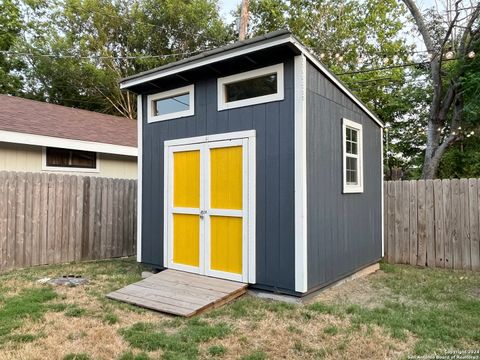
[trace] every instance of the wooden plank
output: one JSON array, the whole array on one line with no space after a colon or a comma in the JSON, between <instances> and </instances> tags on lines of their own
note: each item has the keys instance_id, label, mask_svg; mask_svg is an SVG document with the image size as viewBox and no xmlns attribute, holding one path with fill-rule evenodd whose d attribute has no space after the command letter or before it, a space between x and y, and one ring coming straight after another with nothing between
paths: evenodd
<instances>
[{"instance_id":1,"label":"wooden plank","mask_svg":"<svg viewBox=\"0 0 480 360\"><path fill-rule=\"evenodd\" d=\"M124 195L125 181L123 179L119 181L119 183L117 196L118 200L117 224L118 225L117 232L117 237L116 241L123 247L124 245L124 239L123 224L124 212L128 210L125 209ZM122 256L123 254L123 249L122 251Z\"/></svg>"},{"instance_id":2,"label":"wooden plank","mask_svg":"<svg viewBox=\"0 0 480 360\"><path fill-rule=\"evenodd\" d=\"M427 243L426 234L426 216L425 181L420 179L417 183L417 199L418 203L417 210L417 260L416 265L421 266L426 266L426 241Z\"/></svg>"},{"instance_id":3,"label":"wooden plank","mask_svg":"<svg viewBox=\"0 0 480 360\"><path fill-rule=\"evenodd\" d=\"M94 224L94 233L92 247L93 245L93 250L91 254L91 259L101 259L101 223L102 187L101 178L95 178L95 189L94 187L95 194L95 203L93 204L94 214L94 221L91 222Z\"/></svg>"},{"instance_id":4,"label":"wooden plank","mask_svg":"<svg viewBox=\"0 0 480 360\"><path fill-rule=\"evenodd\" d=\"M136 200L135 202L136 196L136 180L130 180L129 205L130 209L129 212L130 234L127 245L127 255L135 255L136 241Z\"/></svg>"},{"instance_id":5,"label":"wooden plank","mask_svg":"<svg viewBox=\"0 0 480 360\"><path fill-rule=\"evenodd\" d=\"M8 189L7 212L7 250L6 269L10 269L14 267L15 263L15 248L16 240L15 236L16 216L16 207L17 205L16 196L17 178L15 172L9 172L7 182L8 180Z\"/></svg>"},{"instance_id":6,"label":"wooden plank","mask_svg":"<svg viewBox=\"0 0 480 360\"><path fill-rule=\"evenodd\" d=\"M30 267L32 264L32 255L34 254L32 237L33 237L33 177L33 173L25 173L25 195L24 200L25 204L24 221L24 227L25 231L24 242L23 267Z\"/></svg>"},{"instance_id":7,"label":"wooden plank","mask_svg":"<svg viewBox=\"0 0 480 360\"><path fill-rule=\"evenodd\" d=\"M228 280L198 275L181 271L171 269L167 269L146 279L147 280L155 281L159 279L174 279L179 282L183 282L186 284L190 284L194 283L194 286L206 285L206 288L215 289L216 291L220 291L229 292L239 288L245 284Z\"/></svg>"},{"instance_id":8,"label":"wooden plank","mask_svg":"<svg viewBox=\"0 0 480 360\"><path fill-rule=\"evenodd\" d=\"M49 175L46 173L41 174L40 207L40 224L39 245L40 265L47 264L48 255L47 245L48 247L48 242L47 238L48 234L48 219L49 181Z\"/></svg>"},{"instance_id":9,"label":"wooden plank","mask_svg":"<svg viewBox=\"0 0 480 360\"><path fill-rule=\"evenodd\" d=\"M396 200L395 205L395 254L394 263L402 263L402 256L403 240L404 242L403 235L403 229L402 225L403 218L402 214L403 208L403 203L402 182L400 181L395 181L395 196Z\"/></svg>"},{"instance_id":10,"label":"wooden plank","mask_svg":"<svg viewBox=\"0 0 480 360\"><path fill-rule=\"evenodd\" d=\"M113 231L113 179L109 178L105 180L105 184L103 185L107 187L107 200L106 217L106 221L104 225L106 228L105 257L106 258L111 258L114 252L113 243L113 239L112 235Z\"/></svg>"},{"instance_id":11,"label":"wooden plank","mask_svg":"<svg viewBox=\"0 0 480 360\"><path fill-rule=\"evenodd\" d=\"M471 270L471 255L470 253L471 249L470 238L471 240L470 231L469 202L469 194L468 179L460 179L460 215L461 221L460 225L461 229L461 248L462 256L461 269L466 270Z\"/></svg>"},{"instance_id":12,"label":"wooden plank","mask_svg":"<svg viewBox=\"0 0 480 360\"><path fill-rule=\"evenodd\" d=\"M108 190L107 179L101 178L103 179L99 179L99 183L101 183L101 207L100 230L100 237L101 241L100 250L100 258L105 260L107 252L107 222L108 200Z\"/></svg>"},{"instance_id":13,"label":"wooden plank","mask_svg":"<svg viewBox=\"0 0 480 360\"><path fill-rule=\"evenodd\" d=\"M112 244L113 250L112 257L116 257L121 256L121 244L119 244L118 237L118 193L119 179L113 179L112 182L112 240Z\"/></svg>"},{"instance_id":14,"label":"wooden plank","mask_svg":"<svg viewBox=\"0 0 480 360\"><path fill-rule=\"evenodd\" d=\"M453 247L453 269L460 269L462 262L461 232L460 203L460 186L458 178L450 180L452 188L452 229L453 227L452 236L452 243L447 243L450 248L450 253L452 253L452 249ZM452 267L450 264L449 268Z\"/></svg>"},{"instance_id":15,"label":"wooden plank","mask_svg":"<svg viewBox=\"0 0 480 360\"><path fill-rule=\"evenodd\" d=\"M383 192L384 196L383 211L384 211L383 216L383 222L384 220L383 228L384 232L383 234L384 244L383 242L384 248L384 259L388 259L388 205L388 183L387 181L383 181Z\"/></svg>"},{"instance_id":16,"label":"wooden plank","mask_svg":"<svg viewBox=\"0 0 480 360\"><path fill-rule=\"evenodd\" d=\"M63 203L64 181L64 175L60 174L55 175L56 180L55 209L55 216L52 220L54 221L55 227L54 255L54 263L56 264L61 263L62 254L61 253L62 244L63 216Z\"/></svg>"},{"instance_id":17,"label":"wooden plank","mask_svg":"<svg viewBox=\"0 0 480 360\"><path fill-rule=\"evenodd\" d=\"M418 249L417 242L417 225L418 215L417 208L418 204L417 191L417 181L409 181L410 193L409 216L409 241L410 239L409 248L409 264L416 265L417 263L417 253Z\"/></svg>"},{"instance_id":18,"label":"wooden plank","mask_svg":"<svg viewBox=\"0 0 480 360\"><path fill-rule=\"evenodd\" d=\"M25 237L25 199L26 177L26 173L17 173L16 203L16 211L15 252L15 256L14 267L19 268L25 265L24 257L25 247L24 249Z\"/></svg>"},{"instance_id":19,"label":"wooden plank","mask_svg":"<svg viewBox=\"0 0 480 360\"><path fill-rule=\"evenodd\" d=\"M436 256L435 266L440 267L444 267L444 223L443 200L442 181L437 179L433 181L434 191L435 229L435 258Z\"/></svg>"},{"instance_id":20,"label":"wooden plank","mask_svg":"<svg viewBox=\"0 0 480 360\"><path fill-rule=\"evenodd\" d=\"M6 270L7 250L7 217L8 195L8 179L7 181L8 174L4 171L0 171L0 271Z\"/></svg>"},{"instance_id":21,"label":"wooden plank","mask_svg":"<svg viewBox=\"0 0 480 360\"><path fill-rule=\"evenodd\" d=\"M31 265L35 266L41 264L40 257L41 252L40 233L40 224L41 202L41 186L42 186L40 173L35 173L32 179L33 183L32 192L32 229L31 227L32 234L31 239L32 243L31 252Z\"/></svg>"},{"instance_id":22,"label":"wooden plank","mask_svg":"<svg viewBox=\"0 0 480 360\"><path fill-rule=\"evenodd\" d=\"M75 242L74 257L75 261L80 261L82 258L82 247L84 238L83 234L84 212L83 204L84 206L84 180L87 178L83 177L77 177L76 199L75 218Z\"/></svg>"},{"instance_id":23,"label":"wooden plank","mask_svg":"<svg viewBox=\"0 0 480 360\"><path fill-rule=\"evenodd\" d=\"M107 295L107 297L111 299L116 300L143 307L152 310L169 313L175 315L187 317L193 316L194 312L190 310L178 307L165 304L161 304L155 301L151 301L140 297L129 295L125 295L118 292L114 292Z\"/></svg>"},{"instance_id":24,"label":"wooden plank","mask_svg":"<svg viewBox=\"0 0 480 360\"><path fill-rule=\"evenodd\" d=\"M480 195L478 192L478 179L469 179L469 213L470 221L471 251L470 249L471 257L471 267L474 272L480 270L480 242L479 215L480 217L479 209L479 205L478 196Z\"/></svg>"},{"instance_id":25,"label":"wooden plank","mask_svg":"<svg viewBox=\"0 0 480 360\"><path fill-rule=\"evenodd\" d=\"M433 180L426 180L425 183L426 225L426 258L427 266L434 267L436 263L435 246L435 233L434 224L435 220L434 197L434 187Z\"/></svg>"},{"instance_id":26,"label":"wooden plank","mask_svg":"<svg viewBox=\"0 0 480 360\"><path fill-rule=\"evenodd\" d=\"M56 192L57 183L55 174L49 174L48 197L48 217L47 240L47 264L53 264L55 261L55 233L56 225L55 227L56 217Z\"/></svg>"},{"instance_id":27,"label":"wooden plank","mask_svg":"<svg viewBox=\"0 0 480 360\"><path fill-rule=\"evenodd\" d=\"M71 183L71 175L64 175L62 201L62 216L61 239L60 241L61 247L56 250L60 252L60 261L63 263L68 261L69 239L69 229L70 205Z\"/></svg>"},{"instance_id":28,"label":"wooden plank","mask_svg":"<svg viewBox=\"0 0 480 360\"><path fill-rule=\"evenodd\" d=\"M409 224L410 216L409 218L410 202L410 185L408 181L402 181L402 197L403 195L402 204L402 233L403 231L402 238L402 245L401 249L402 253L401 258L403 264L409 264L409 244L410 244L409 240L410 236L409 231Z\"/></svg>"},{"instance_id":29,"label":"wooden plank","mask_svg":"<svg viewBox=\"0 0 480 360\"><path fill-rule=\"evenodd\" d=\"M123 227L122 244L126 245L131 239L129 232L128 220L129 218L129 203L128 205L129 198L128 193L129 189L128 180L123 180L124 184L123 193L123 216L122 221Z\"/></svg>"},{"instance_id":30,"label":"wooden plank","mask_svg":"<svg viewBox=\"0 0 480 360\"><path fill-rule=\"evenodd\" d=\"M132 246L134 239L133 231L134 227L133 225L133 221L134 207L133 209L134 202L133 198L134 192L134 180L127 180L127 190L126 195L128 212L127 215L127 235L124 239L124 243L125 253L129 255L133 253L131 252Z\"/></svg>"},{"instance_id":31,"label":"wooden plank","mask_svg":"<svg viewBox=\"0 0 480 360\"><path fill-rule=\"evenodd\" d=\"M137 231L137 209L138 185L136 179L134 182L133 207L133 212L134 216L133 221L134 226L133 231L133 243L131 243L130 254L132 255L136 254Z\"/></svg>"},{"instance_id":32,"label":"wooden plank","mask_svg":"<svg viewBox=\"0 0 480 360\"><path fill-rule=\"evenodd\" d=\"M69 203L68 214L69 214L68 221L68 238L67 261L70 262L75 261L75 251L77 240L76 228L77 214L77 186L78 176L71 176L70 179ZM81 220L81 218L78 219Z\"/></svg>"},{"instance_id":33,"label":"wooden plank","mask_svg":"<svg viewBox=\"0 0 480 360\"><path fill-rule=\"evenodd\" d=\"M187 285L183 286L183 284L175 282L171 282L164 280L157 283L142 281L134 284L134 285L154 290L157 292L162 292L165 297L175 298L179 298L192 304L196 304L202 306L218 298L218 296L222 296L227 293L220 294L219 292L203 291L197 288L193 288Z\"/></svg>"},{"instance_id":34,"label":"wooden plank","mask_svg":"<svg viewBox=\"0 0 480 360\"><path fill-rule=\"evenodd\" d=\"M456 200L451 188L451 184L450 180L442 180L442 192L443 203L444 225L444 233L443 237L444 247L444 266L447 268L453 268L452 240L454 236L455 227L453 223L453 215L452 205Z\"/></svg>"},{"instance_id":35,"label":"wooden plank","mask_svg":"<svg viewBox=\"0 0 480 360\"><path fill-rule=\"evenodd\" d=\"M387 235L388 246L387 261L391 263L395 263L395 247L396 249L395 240L395 205L396 201L395 192L395 182L389 180L388 185L388 193L387 195L388 199L387 203L388 203L387 215L388 219L387 225L388 227L387 231L388 237Z\"/></svg>"}]
</instances>

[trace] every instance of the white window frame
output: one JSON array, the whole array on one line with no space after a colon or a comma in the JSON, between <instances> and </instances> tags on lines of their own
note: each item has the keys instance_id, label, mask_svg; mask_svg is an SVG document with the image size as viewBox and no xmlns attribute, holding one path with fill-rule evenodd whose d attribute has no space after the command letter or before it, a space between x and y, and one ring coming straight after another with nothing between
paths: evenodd
<instances>
[{"instance_id":1,"label":"white window frame","mask_svg":"<svg viewBox=\"0 0 480 360\"><path fill-rule=\"evenodd\" d=\"M364 189L363 168L363 129L361 124L350 120L343 117L342 122L342 142L343 154L342 158L343 162L343 193L363 193ZM346 161L347 157L357 158L357 162L358 174L357 173L358 184L347 184L347 176ZM357 145L358 153L356 156L351 154L347 154L346 147L346 132L347 128L357 131Z\"/></svg>"},{"instance_id":2,"label":"white window frame","mask_svg":"<svg viewBox=\"0 0 480 360\"><path fill-rule=\"evenodd\" d=\"M193 116L195 107L194 100L194 85L192 84L190 85L163 92L150 95L147 96L147 122L150 123L167 120L190 116ZM168 98L180 95L185 93L189 93L189 98L190 108L187 110L174 112L166 114L160 115L154 115L153 107L154 101Z\"/></svg>"},{"instance_id":3,"label":"white window frame","mask_svg":"<svg viewBox=\"0 0 480 360\"><path fill-rule=\"evenodd\" d=\"M263 103L284 100L284 67L283 63L274 65L225 77L218 78L217 83L218 111L253 105ZM271 74L276 72L277 78L277 93L234 101L226 102L226 85L240 81L256 78L265 75Z\"/></svg>"},{"instance_id":4,"label":"white window frame","mask_svg":"<svg viewBox=\"0 0 480 360\"><path fill-rule=\"evenodd\" d=\"M47 161L46 151L47 147L42 147L42 171L57 172L71 172L94 173L100 173L100 154L97 152L95 152L96 156L96 168L88 168L70 167L48 166ZM75 150L77 149L63 148L69 150ZM80 151L85 151L83 150L77 150Z\"/></svg>"}]
</instances>

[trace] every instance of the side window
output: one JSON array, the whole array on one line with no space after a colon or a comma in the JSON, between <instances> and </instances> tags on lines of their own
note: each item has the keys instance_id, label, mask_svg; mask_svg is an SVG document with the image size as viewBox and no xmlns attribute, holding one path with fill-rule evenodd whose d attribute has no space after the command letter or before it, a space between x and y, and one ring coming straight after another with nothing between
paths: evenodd
<instances>
[{"instance_id":1,"label":"side window","mask_svg":"<svg viewBox=\"0 0 480 360\"><path fill-rule=\"evenodd\" d=\"M148 123L195 115L194 114L194 85L188 86L168 91L151 95L148 96Z\"/></svg>"},{"instance_id":2,"label":"side window","mask_svg":"<svg viewBox=\"0 0 480 360\"><path fill-rule=\"evenodd\" d=\"M362 125L347 119L343 119L342 129L343 137L343 193L359 193L363 192L363 169L362 132Z\"/></svg>"}]
</instances>

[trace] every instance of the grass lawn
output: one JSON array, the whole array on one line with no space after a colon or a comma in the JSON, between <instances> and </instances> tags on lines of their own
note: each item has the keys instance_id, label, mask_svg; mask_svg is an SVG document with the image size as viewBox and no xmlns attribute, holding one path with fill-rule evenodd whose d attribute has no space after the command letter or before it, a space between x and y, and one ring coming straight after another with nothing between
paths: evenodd
<instances>
[{"instance_id":1,"label":"grass lawn","mask_svg":"<svg viewBox=\"0 0 480 360\"><path fill-rule=\"evenodd\" d=\"M141 267L132 259L115 260L32 268L0 275L0 359L62 359L69 360L108 359L132 360L151 359L313 359L377 359L406 358L410 355L440 354L453 349L468 350L480 350L480 273L425 269L406 266L382 264L382 270L374 274L325 291L306 305L293 305L245 296L232 303L189 320L165 315L106 299L105 294L140 279ZM67 274L80 274L91 279L89 284L77 287L41 285L36 280L45 277L54 277Z\"/></svg>"}]
</instances>

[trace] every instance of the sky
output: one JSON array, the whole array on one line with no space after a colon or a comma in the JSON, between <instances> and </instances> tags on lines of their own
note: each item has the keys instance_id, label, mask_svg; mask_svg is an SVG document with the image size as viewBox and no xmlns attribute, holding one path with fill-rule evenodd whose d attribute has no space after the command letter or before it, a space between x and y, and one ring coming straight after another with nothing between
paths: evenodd
<instances>
[{"instance_id":1,"label":"sky","mask_svg":"<svg viewBox=\"0 0 480 360\"><path fill-rule=\"evenodd\" d=\"M229 22L233 20L233 18L230 14L232 10L235 10L237 6L241 5L241 0L220 0L219 3L222 16Z\"/></svg>"}]
</instances>

